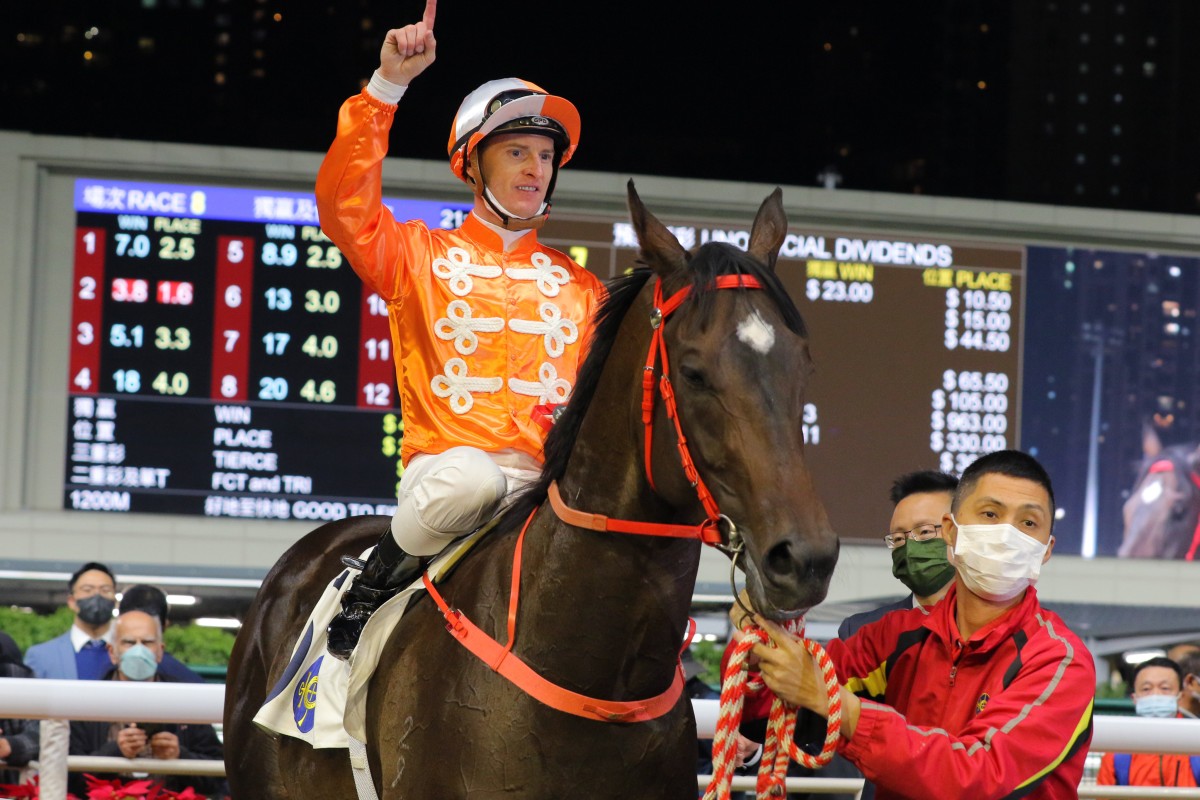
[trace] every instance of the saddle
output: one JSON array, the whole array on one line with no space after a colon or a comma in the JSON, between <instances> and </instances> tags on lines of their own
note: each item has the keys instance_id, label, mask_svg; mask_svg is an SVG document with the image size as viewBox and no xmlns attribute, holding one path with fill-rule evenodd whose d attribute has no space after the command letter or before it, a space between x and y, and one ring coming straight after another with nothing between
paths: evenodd
<instances>
[{"instance_id":1,"label":"saddle","mask_svg":"<svg viewBox=\"0 0 1200 800\"><path fill-rule=\"evenodd\" d=\"M287 666L252 721L273 736L285 735L305 742L315 749L350 747L350 738L366 741L365 716L367 688L386 643L411 601L426 590L420 577L387 601L371 616L349 663L341 661L326 653L326 628L340 609L341 596L359 570L348 568L337 575L326 587L300 633ZM481 538L495 526L496 518L466 537L452 543L428 565L427 573L434 584L443 582ZM360 557L364 562L373 548L368 548Z\"/></svg>"}]
</instances>

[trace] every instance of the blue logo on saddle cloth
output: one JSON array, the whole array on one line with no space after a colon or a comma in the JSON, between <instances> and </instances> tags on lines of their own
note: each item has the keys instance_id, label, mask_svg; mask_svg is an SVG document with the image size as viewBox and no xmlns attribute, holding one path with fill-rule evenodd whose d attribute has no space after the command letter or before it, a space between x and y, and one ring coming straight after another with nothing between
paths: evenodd
<instances>
[{"instance_id":1,"label":"blue logo on saddle cloth","mask_svg":"<svg viewBox=\"0 0 1200 800\"><path fill-rule=\"evenodd\" d=\"M303 733L309 733L314 726L316 718L316 706L318 698L319 673L324 656L320 656L314 662L297 682L293 698L293 714L298 730Z\"/></svg>"}]
</instances>

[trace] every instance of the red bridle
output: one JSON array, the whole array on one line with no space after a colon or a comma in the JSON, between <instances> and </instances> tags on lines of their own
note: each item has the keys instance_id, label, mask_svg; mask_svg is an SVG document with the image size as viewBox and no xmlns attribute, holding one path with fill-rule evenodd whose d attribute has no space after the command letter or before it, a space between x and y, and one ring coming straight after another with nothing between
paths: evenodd
<instances>
[{"instance_id":1,"label":"red bridle","mask_svg":"<svg viewBox=\"0 0 1200 800\"><path fill-rule=\"evenodd\" d=\"M650 324L653 330L643 374L642 419L645 431L644 457L646 479L654 490L652 460L653 424L656 395L655 371L661 359L661 373L657 384L669 417L675 428L678 448L685 475L695 489L707 519L696 525L654 523L612 519L603 515L586 513L571 508L563 502L555 481L550 484L548 494L551 506L560 520L570 525L593 530L655 536L696 539L713 546L738 549L737 530L732 521L720 512L718 504L697 470L682 428L675 397L669 376L669 363L664 334L664 323L691 293L692 286L682 288L664 301L662 295L662 281L656 279ZM715 279L715 289L741 288L762 289L759 279L748 275L722 275ZM719 524L723 518L729 527L729 542L723 542Z\"/></svg>"},{"instance_id":2,"label":"red bridle","mask_svg":"<svg viewBox=\"0 0 1200 800\"><path fill-rule=\"evenodd\" d=\"M639 722L657 718L675 708L686 683L681 663L677 663L671 684L660 694L643 700L621 701L599 699L572 692L543 678L512 652L515 640L524 535L535 515L531 513L515 544L507 624L507 645L502 645L446 602L425 572L421 579L447 622L447 629L464 646L496 672L545 705L576 716L608 722ZM653 331L643 379L643 420L646 430L646 474L652 488L651 451L655 391L653 378L658 359L662 360L661 391L669 418L674 422L683 466L708 517L698 525L678 525L613 519L572 509L563 502L556 482L549 483L548 498L555 514L567 525L593 530L681 538L696 538L710 545L723 546L718 523L724 517L730 529L729 550L740 551L735 525L720 512L716 502L696 470L684 436L668 374L669 370L662 323L689 295L691 287L680 290L663 302L660 281L656 282L651 323ZM719 276L715 282L716 288L762 288L758 280L751 276ZM689 621L689 633L680 650L687 648L695 631L695 621Z\"/></svg>"}]
</instances>

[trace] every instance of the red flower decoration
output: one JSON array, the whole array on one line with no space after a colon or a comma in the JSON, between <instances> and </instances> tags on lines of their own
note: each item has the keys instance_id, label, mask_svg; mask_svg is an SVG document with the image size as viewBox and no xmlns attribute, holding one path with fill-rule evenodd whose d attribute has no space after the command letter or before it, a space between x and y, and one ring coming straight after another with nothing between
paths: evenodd
<instances>
[{"instance_id":1,"label":"red flower decoration","mask_svg":"<svg viewBox=\"0 0 1200 800\"><path fill-rule=\"evenodd\" d=\"M40 797L40 789L39 776L35 776L27 783L18 785L0 784L0 794L16 799L32 798L34 800ZM68 793L67 800L80 800L74 795Z\"/></svg>"},{"instance_id":2,"label":"red flower decoration","mask_svg":"<svg viewBox=\"0 0 1200 800\"><path fill-rule=\"evenodd\" d=\"M87 800L157 800L160 796L160 787L149 779L123 783L118 779L103 780L86 773L84 776L87 782Z\"/></svg>"},{"instance_id":3,"label":"red flower decoration","mask_svg":"<svg viewBox=\"0 0 1200 800\"><path fill-rule=\"evenodd\" d=\"M39 794L39 790L35 777L34 782L18 785L4 784L0 784L0 795L7 797L16 799L31 798L38 798Z\"/></svg>"},{"instance_id":4,"label":"red flower decoration","mask_svg":"<svg viewBox=\"0 0 1200 800\"><path fill-rule=\"evenodd\" d=\"M118 779L103 780L85 772L84 776L87 783L87 792L84 800L206 800L206 796L198 793L190 786L179 792L167 790L151 780L142 780L125 783ZM28 783L19 785L0 784L0 795L15 800L38 800L40 790L37 776ZM80 800L75 795L67 794L68 800Z\"/></svg>"},{"instance_id":5,"label":"red flower decoration","mask_svg":"<svg viewBox=\"0 0 1200 800\"><path fill-rule=\"evenodd\" d=\"M179 792L164 792L164 797L174 798L176 800L207 800L207 796L195 792L190 786Z\"/></svg>"}]
</instances>

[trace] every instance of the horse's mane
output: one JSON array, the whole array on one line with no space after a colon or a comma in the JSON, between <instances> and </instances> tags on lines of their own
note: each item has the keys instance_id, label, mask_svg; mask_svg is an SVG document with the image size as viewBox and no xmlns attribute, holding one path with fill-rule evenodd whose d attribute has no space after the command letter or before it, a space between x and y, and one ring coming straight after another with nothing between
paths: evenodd
<instances>
[{"instance_id":1,"label":"horse's mane","mask_svg":"<svg viewBox=\"0 0 1200 800\"><path fill-rule=\"evenodd\" d=\"M610 354L621 324L633 303L653 273L644 265L607 283L607 296L596 315L586 357L579 371L569 402L547 436L544 446L544 462L541 476L517 496L497 525L497 534L518 527L545 500L550 482L560 479L565 471L583 420L594 396L605 364ZM802 337L807 337L807 328L800 313L772 268L768 268L743 251L729 244L713 242L703 245L689 261L693 290L683 305L695 304L701 321L711 320L716 291L715 278L720 275L748 275L757 278L762 288L777 305L787 328ZM630 381L638 376L631 374Z\"/></svg>"}]
</instances>

